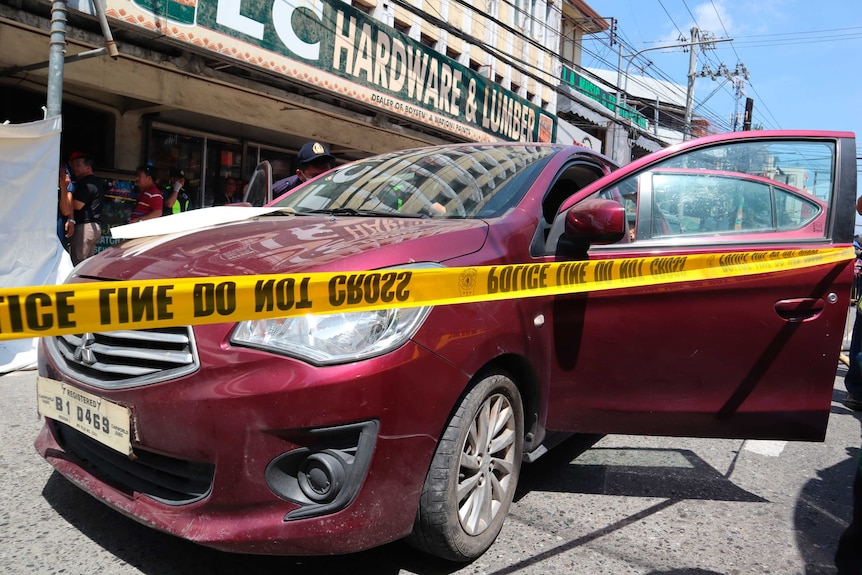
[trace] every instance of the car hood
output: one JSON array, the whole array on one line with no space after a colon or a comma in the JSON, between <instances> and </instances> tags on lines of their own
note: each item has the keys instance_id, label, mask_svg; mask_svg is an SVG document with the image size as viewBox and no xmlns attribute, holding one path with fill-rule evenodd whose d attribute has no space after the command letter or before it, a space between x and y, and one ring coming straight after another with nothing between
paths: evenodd
<instances>
[{"instance_id":1,"label":"car hood","mask_svg":"<svg viewBox=\"0 0 862 575\"><path fill-rule=\"evenodd\" d=\"M441 262L477 251L484 245L489 225L481 220L447 220L394 218L270 215L200 229L129 239L85 261L76 271L76 276L108 280L153 279L172 277L196 277L374 269L416 262Z\"/></svg>"}]
</instances>

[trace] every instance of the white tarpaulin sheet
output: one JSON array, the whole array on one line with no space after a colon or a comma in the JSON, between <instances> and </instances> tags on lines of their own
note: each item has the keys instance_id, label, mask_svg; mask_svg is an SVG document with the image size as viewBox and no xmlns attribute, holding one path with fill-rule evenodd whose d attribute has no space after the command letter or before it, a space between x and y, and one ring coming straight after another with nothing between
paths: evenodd
<instances>
[{"instance_id":1,"label":"white tarpaulin sheet","mask_svg":"<svg viewBox=\"0 0 862 575\"><path fill-rule=\"evenodd\" d=\"M0 124L0 192L3 196L0 206L0 269L0 288L56 284L62 282L71 270L72 266L69 256L61 246L56 232L61 121L59 116L51 119L23 124ZM36 367L36 339L0 341L0 373Z\"/></svg>"}]
</instances>

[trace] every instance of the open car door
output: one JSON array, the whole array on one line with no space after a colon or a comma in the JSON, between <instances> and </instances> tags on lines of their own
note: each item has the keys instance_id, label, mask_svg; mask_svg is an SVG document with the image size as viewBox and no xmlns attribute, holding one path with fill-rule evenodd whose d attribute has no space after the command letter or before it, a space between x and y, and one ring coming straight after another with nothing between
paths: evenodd
<instances>
[{"instance_id":1,"label":"open car door","mask_svg":"<svg viewBox=\"0 0 862 575\"><path fill-rule=\"evenodd\" d=\"M269 203L272 199L272 167L268 161L263 161L257 165L249 181L243 201L254 207L260 207Z\"/></svg>"},{"instance_id":2,"label":"open car door","mask_svg":"<svg viewBox=\"0 0 862 575\"><path fill-rule=\"evenodd\" d=\"M558 251L566 242L566 217L583 221L597 199L622 198L625 238L608 245L591 244L587 258L607 261L609 273L637 273L637 261L655 256L668 256L662 265L674 266L692 257L705 257L720 266L800 254L841 253L840 261L770 270L762 265L741 276L671 282L656 286L626 288L557 297L553 315L554 342L547 428L583 432L758 438L823 439L827 424L836 369L849 307L856 190L856 147L853 133L799 132L749 132L717 136L665 149L618 170L588 186L563 204L554 222L545 253L558 259L570 256Z\"/></svg>"}]
</instances>

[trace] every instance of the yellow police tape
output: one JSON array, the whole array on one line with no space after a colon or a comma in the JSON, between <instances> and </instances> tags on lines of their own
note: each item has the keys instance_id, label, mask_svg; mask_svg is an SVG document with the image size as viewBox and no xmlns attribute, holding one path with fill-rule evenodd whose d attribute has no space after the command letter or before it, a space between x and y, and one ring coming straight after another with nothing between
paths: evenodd
<instances>
[{"instance_id":1,"label":"yellow police tape","mask_svg":"<svg viewBox=\"0 0 862 575\"><path fill-rule=\"evenodd\" d=\"M606 290L754 275L845 262L856 257L853 248L842 248L724 253L492 266L468 268L421 267L349 272L163 279L142 281L102 282L0 289L0 340L125 329L137 329L272 318L313 313L337 313L400 307L450 304Z\"/></svg>"}]
</instances>

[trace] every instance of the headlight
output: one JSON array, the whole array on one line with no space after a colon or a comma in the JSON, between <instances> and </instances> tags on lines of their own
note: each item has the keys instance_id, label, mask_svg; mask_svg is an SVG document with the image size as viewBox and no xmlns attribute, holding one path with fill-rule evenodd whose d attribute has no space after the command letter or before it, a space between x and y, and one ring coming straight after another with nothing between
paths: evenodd
<instances>
[{"instance_id":1,"label":"headlight","mask_svg":"<svg viewBox=\"0 0 862 575\"><path fill-rule=\"evenodd\" d=\"M350 362L384 354L402 345L413 335L429 313L431 307L397 308L373 311L342 313L326 315L310 315L262 320L252 320L239 323L233 333L230 342L295 357L320 365Z\"/></svg>"}]
</instances>

